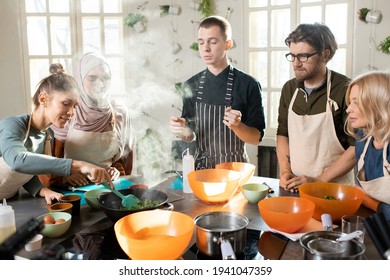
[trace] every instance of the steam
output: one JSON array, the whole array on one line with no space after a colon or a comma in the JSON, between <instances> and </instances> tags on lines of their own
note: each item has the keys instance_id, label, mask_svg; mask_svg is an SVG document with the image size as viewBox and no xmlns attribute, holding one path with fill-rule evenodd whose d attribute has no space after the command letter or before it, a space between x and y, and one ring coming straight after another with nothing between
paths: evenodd
<instances>
[{"instance_id":1,"label":"steam","mask_svg":"<svg viewBox=\"0 0 390 280\"><path fill-rule=\"evenodd\" d=\"M172 115L181 116L182 101L180 95L175 88L175 84L184 82L191 75L197 71L197 62L204 67L199 58L195 56L192 50L178 46L178 40L182 46L189 45L191 43L176 39L175 23L173 18L161 17L158 5L153 10L152 2L145 1L149 9L133 7L134 11L142 12L146 19L146 30L140 33L131 29L125 57L126 68L131 70L126 74L127 86L130 90L126 94L126 104L132 118L132 130L134 141L135 158L133 174L143 176L142 181L151 186L156 182L162 180L165 172L176 169L171 151L172 143L176 139L169 129L169 120ZM187 28L193 28L190 24ZM169 29L173 27L173 32Z\"/></svg>"}]
</instances>

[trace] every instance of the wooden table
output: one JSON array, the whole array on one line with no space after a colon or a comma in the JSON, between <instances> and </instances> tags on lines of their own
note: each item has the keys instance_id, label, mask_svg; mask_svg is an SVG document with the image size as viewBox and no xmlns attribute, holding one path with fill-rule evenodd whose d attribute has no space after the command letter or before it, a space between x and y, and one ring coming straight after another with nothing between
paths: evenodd
<instances>
[{"instance_id":1,"label":"wooden table","mask_svg":"<svg viewBox=\"0 0 390 280\"><path fill-rule=\"evenodd\" d=\"M298 241L292 241L273 233L269 232L269 228L265 223L260 215L256 204L251 204L243 197L242 193L237 193L228 203L222 204L207 204L201 201L193 194L182 193L182 190L174 188L177 177L173 176L167 178L153 188L167 192L168 196L168 201L174 205L174 210L195 217L200 214L211 211L230 211L239 213L248 217L249 221L248 229L260 230L262 233L259 244L259 250L264 254L261 258L268 259L298 260L303 259L303 249ZM31 218L36 217L47 212L47 206L43 198L32 198L29 194L21 192L20 196L8 201L9 204L13 206L16 214L16 227L20 226ZM44 238L43 245L59 243L71 238L78 232L91 228L98 223L107 218L102 210L96 210L91 208L87 205L82 205L80 217L73 217L71 227L65 235L60 238L52 239ZM274 195L298 196L294 194L285 191L279 187L279 180L270 178L254 176L251 181L256 182L265 182L275 191ZM377 260L381 259L369 236L366 234L365 241L366 252L365 255L367 259L372 259ZM373 213L372 211L363 206L356 213L362 216L367 216ZM35 254L21 249L17 255L24 258L32 258ZM190 247L195 244L196 238L195 233L189 246ZM262 248L262 243L267 244L267 248Z\"/></svg>"}]
</instances>

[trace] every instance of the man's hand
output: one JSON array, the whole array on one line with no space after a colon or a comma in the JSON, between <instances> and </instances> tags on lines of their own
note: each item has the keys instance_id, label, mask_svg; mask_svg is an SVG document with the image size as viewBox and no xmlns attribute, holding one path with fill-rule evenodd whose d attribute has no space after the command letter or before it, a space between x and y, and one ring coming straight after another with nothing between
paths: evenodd
<instances>
[{"instance_id":1,"label":"man's hand","mask_svg":"<svg viewBox=\"0 0 390 280\"><path fill-rule=\"evenodd\" d=\"M236 110L234 110L230 107L228 107L225 109L225 113L223 123L227 126L234 131L240 124L242 115L240 111Z\"/></svg>"}]
</instances>

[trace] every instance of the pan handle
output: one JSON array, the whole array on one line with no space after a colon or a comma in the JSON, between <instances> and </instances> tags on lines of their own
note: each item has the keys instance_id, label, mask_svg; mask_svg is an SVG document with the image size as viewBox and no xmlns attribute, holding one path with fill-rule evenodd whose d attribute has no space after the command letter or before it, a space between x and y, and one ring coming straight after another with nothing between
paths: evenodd
<instances>
[{"instance_id":1,"label":"pan handle","mask_svg":"<svg viewBox=\"0 0 390 280\"><path fill-rule=\"evenodd\" d=\"M220 244L222 257L223 260L236 260L236 257L233 249L231 244L228 240L224 239L222 239Z\"/></svg>"}]
</instances>

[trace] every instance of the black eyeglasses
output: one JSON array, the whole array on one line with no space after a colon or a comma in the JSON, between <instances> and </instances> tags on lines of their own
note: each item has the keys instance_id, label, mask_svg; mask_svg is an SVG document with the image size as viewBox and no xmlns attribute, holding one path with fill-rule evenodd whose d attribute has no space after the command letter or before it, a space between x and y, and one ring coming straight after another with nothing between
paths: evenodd
<instances>
[{"instance_id":1,"label":"black eyeglasses","mask_svg":"<svg viewBox=\"0 0 390 280\"><path fill-rule=\"evenodd\" d=\"M299 62L307 62L310 57L315 55L319 53L317 52L313 52L315 53L305 53L295 54L289 53L285 55L286 59L290 62L294 62L295 58L297 58Z\"/></svg>"}]
</instances>

